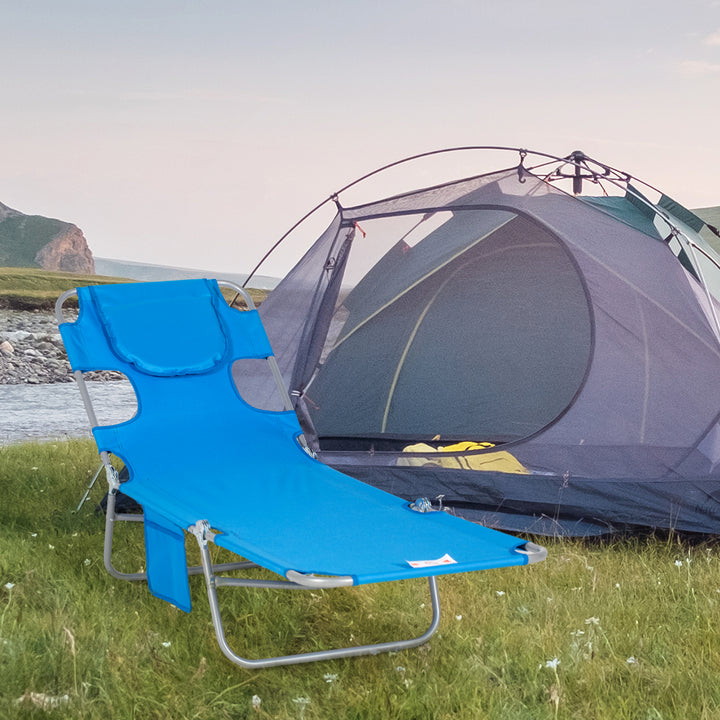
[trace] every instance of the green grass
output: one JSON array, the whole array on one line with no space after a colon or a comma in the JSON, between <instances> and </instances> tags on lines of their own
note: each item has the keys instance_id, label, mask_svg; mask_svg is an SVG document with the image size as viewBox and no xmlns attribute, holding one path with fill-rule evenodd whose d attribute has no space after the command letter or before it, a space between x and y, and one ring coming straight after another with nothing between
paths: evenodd
<instances>
[{"instance_id":1,"label":"green grass","mask_svg":"<svg viewBox=\"0 0 720 720\"><path fill-rule=\"evenodd\" d=\"M4 307L19 310L50 310L54 308L55 302L64 291L78 286L114 283L131 281L126 279L96 275L89 275L55 272L34 268L0 267L0 308ZM256 305L260 304L267 294L266 290L248 289ZM224 295L230 300L235 294L229 290L223 290ZM77 305L76 299L72 298L67 301L68 306Z\"/></svg>"},{"instance_id":2,"label":"green grass","mask_svg":"<svg viewBox=\"0 0 720 720\"><path fill-rule=\"evenodd\" d=\"M121 279L102 276L55 272L34 268L0 267L0 306L19 310L52 309L57 299L64 291L81 285L104 284L115 282L128 282Z\"/></svg>"},{"instance_id":3,"label":"green grass","mask_svg":"<svg viewBox=\"0 0 720 720\"><path fill-rule=\"evenodd\" d=\"M106 488L96 487L93 499L77 515L73 511L99 460L89 440L1 447L0 457L0 718L268 718L341 719L406 718L536 720L545 718L635 720L720 718L720 547L711 543L690 544L675 538L637 538L600 542L543 540L550 557L539 565L440 578L443 617L439 632L425 647L399 653L250 672L233 665L221 653L214 638L202 579L191 578L194 611L188 615L151 596L143 584L114 580L102 567L103 520L92 512ZM311 593L229 590L221 595L231 646L249 656L329 647L334 642L365 642L418 634L430 618L424 580ZM131 571L142 567L141 528L122 526L116 564ZM18 699L31 693L69 700L47 713Z\"/></svg>"}]
</instances>

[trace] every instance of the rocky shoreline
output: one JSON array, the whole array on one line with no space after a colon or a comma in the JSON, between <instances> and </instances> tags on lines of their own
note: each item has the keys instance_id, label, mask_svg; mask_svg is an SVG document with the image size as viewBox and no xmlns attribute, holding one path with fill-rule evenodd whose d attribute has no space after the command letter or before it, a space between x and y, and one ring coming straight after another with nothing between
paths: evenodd
<instances>
[{"instance_id":1,"label":"rocky shoreline","mask_svg":"<svg viewBox=\"0 0 720 720\"><path fill-rule=\"evenodd\" d=\"M55 318L54 313L40 310L30 311L23 311L0 309L0 384L14 385L21 384L39 384L69 382L73 379L72 374ZM120 379L122 375L112 372L93 373L88 379L107 380ZM67 320L76 320L77 310L67 309L64 314Z\"/></svg>"}]
</instances>

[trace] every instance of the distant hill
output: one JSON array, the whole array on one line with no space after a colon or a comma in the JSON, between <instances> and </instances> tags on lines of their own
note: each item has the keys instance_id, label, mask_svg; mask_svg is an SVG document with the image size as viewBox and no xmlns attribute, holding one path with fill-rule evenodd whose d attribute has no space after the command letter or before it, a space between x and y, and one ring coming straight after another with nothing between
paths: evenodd
<instances>
[{"instance_id":1,"label":"distant hill","mask_svg":"<svg viewBox=\"0 0 720 720\"><path fill-rule=\"evenodd\" d=\"M196 269L183 268L96 257L94 262L97 274L119 277L141 281L155 281L198 278L205 277L228 280L242 285L248 274L243 274ZM255 275L250 283L250 287L259 289L272 290L278 283L280 279L266 276Z\"/></svg>"},{"instance_id":2,"label":"distant hill","mask_svg":"<svg viewBox=\"0 0 720 720\"><path fill-rule=\"evenodd\" d=\"M60 220L37 215L26 215L5 205L0 202L0 266L11 267L42 268L46 270L75 273L91 274L95 272L93 257L82 231L74 224Z\"/></svg>"}]
</instances>

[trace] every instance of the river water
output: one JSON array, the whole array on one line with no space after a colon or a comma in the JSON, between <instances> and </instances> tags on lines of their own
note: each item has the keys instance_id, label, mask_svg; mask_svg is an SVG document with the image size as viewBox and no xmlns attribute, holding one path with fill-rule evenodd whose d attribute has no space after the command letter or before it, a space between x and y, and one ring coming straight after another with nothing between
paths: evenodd
<instances>
[{"instance_id":1,"label":"river water","mask_svg":"<svg viewBox=\"0 0 720 720\"><path fill-rule=\"evenodd\" d=\"M65 383L30 385L0 385L0 446L30 440L61 439L71 437L91 437L90 427L77 385L73 383ZM129 381L87 382L98 420L102 424L111 424L131 418L137 410L136 396Z\"/></svg>"}]
</instances>

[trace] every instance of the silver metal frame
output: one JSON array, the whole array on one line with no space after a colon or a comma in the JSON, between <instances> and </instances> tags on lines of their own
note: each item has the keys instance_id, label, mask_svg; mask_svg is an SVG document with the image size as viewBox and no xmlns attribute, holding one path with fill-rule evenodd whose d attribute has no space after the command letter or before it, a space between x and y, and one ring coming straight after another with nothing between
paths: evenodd
<instances>
[{"instance_id":1,"label":"silver metal frame","mask_svg":"<svg viewBox=\"0 0 720 720\"><path fill-rule=\"evenodd\" d=\"M432 620L427 630L417 637L409 639L253 660L239 656L229 646L226 639L217 594L217 587L235 587L312 590L353 586L353 578L349 576L335 577L309 575L290 570L286 574L288 580L267 580L254 578L220 577L216 573L257 568L261 566L249 561L213 564L208 546L215 536L206 520L201 520L186 529L196 537L200 551L202 565L187 567L188 575L204 575L213 624L219 646L229 660L245 668L252 669L396 651L416 647L427 642L439 626L441 612L436 576L428 577L432 610ZM79 511L100 472L104 467L109 489L107 499L103 558L106 571L115 578L130 581L147 580L147 572L126 573L115 569L112 560L112 547L115 522L144 522L144 514L115 512L116 497L121 485L117 470L113 465L108 452L100 452L102 464L78 506ZM72 373L79 389L92 428L99 425L82 371L78 370ZM293 406L275 359L271 356L267 358L286 410L292 410ZM77 294L77 290L68 290L56 301L55 312L58 323L66 322L61 308L68 298ZM221 281L219 285L233 289L243 297L249 309L256 309L248 291L233 283ZM304 437L300 436L299 441L302 447L311 454Z\"/></svg>"},{"instance_id":2,"label":"silver metal frame","mask_svg":"<svg viewBox=\"0 0 720 720\"><path fill-rule=\"evenodd\" d=\"M332 588L353 585L352 577L323 577L298 573L291 570L286 574L293 580L281 581L217 577L215 571L218 566L212 564L208 543L215 536L209 529L207 521L200 521L187 529L196 536L200 550L203 569L213 624L220 649L230 661L247 669L257 669L282 665L296 664L365 655L373 655L385 652L392 652L416 647L428 641L438 628L441 615L439 596L436 577L428 577L432 610L432 620L427 630L419 636L411 639L309 652L258 659L249 659L239 655L231 649L226 639L217 594L217 587L252 587L282 589L309 589ZM246 567L259 567L252 563L248 563Z\"/></svg>"},{"instance_id":3,"label":"silver metal frame","mask_svg":"<svg viewBox=\"0 0 720 720\"><path fill-rule=\"evenodd\" d=\"M542 561L547 558L548 552L546 548L535 543L529 541L520 546L516 547L514 551L526 556L528 559L528 564L534 564Z\"/></svg>"},{"instance_id":4,"label":"silver metal frame","mask_svg":"<svg viewBox=\"0 0 720 720\"><path fill-rule=\"evenodd\" d=\"M259 659L249 659L241 656L232 650L226 640L217 593L217 587L251 587L281 589L324 589L353 586L353 579L349 576L332 577L309 575L290 570L285 574L289 581L280 581L217 577L215 573L220 566L212 564L208 543L216 536L211 530L207 521L202 520L189 527L188 531L195 535L200 549L202 565L214 629L221 650L229 660L247 669L257 669L274 666L296 664L398 651L417 647L427 642L438 629L441 616L441 609L436 575L428 577L432 614L431 624L421 635L410 639L347 647ZM529 565L539 562L547 556L546 548L529 541L515 549L518 553L527 556ZM244 567L251 568L260 566L249 562Z\"/></svg>"}]
</instances>

